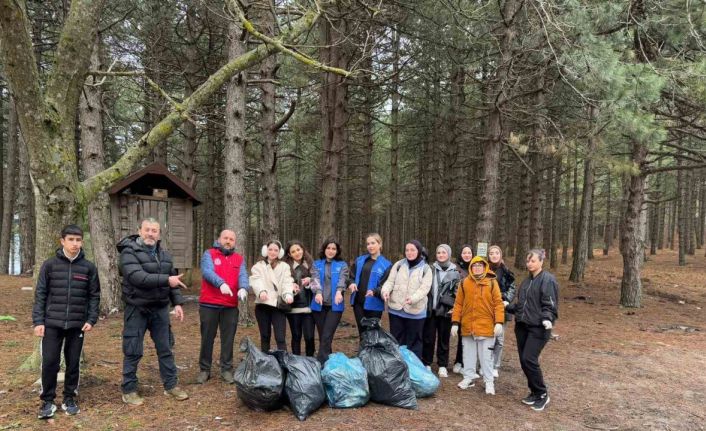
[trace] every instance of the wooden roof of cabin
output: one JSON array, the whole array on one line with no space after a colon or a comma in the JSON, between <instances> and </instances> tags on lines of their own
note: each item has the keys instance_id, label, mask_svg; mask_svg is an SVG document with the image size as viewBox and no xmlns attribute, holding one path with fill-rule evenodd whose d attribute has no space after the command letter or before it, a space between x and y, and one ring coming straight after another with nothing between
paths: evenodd
<instances>
[{"instance_id":1,"label":"wooden roof of cabin","mask_svg":"<svg viewBox=\"0 0 706 431\"><path fill-rule=\"evenodd\" d=\"M183 181L173 174L163 165L159 163L153 163L131 174L111 187L108 191L110 195L122 193L129 189L129 194L145 195L152 196L152 189L167 189L169 197L188 199L192 199L194 207L202 203L193 189Z\"/></svg>"}]
</instances>

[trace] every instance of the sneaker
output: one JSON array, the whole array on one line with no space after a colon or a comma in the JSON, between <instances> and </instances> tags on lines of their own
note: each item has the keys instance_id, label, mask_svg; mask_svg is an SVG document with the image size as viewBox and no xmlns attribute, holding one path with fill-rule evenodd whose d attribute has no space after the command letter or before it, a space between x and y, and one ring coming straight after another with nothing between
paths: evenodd
<instances>
[{"instance_id":1,"label":"sneaker","mask_svg":"<svg viewBox=\"0 0 706 431\"><path fill-rule=\"evenodd\" d=\"M200 371L196 378L197 385L198 384L205 384L210 378L210 374L206 371Z\"/></svg>"},{"instance_id":2,"label":"sneaker","mask_svg":"<svg viewBox=\"0 0 706 431\"><path fill-rule=\"evenodd\" d=\"M496 379L499 377L499 374L497 369L493 369L492 372L493 377Z\"/></svg>"},{"instance_id":3,"label":"sneaker","mask_svg":"<svg viewBox=\"0 0 706 431\"><path fill-rule=\"evenodd\" d=\"M546 393L540 396L539 396L535 402L531 407L534 411L542 411L550 401L550 397L549 397L548 393Z\"/></svg>"},{"instance_id":4,"label":"sneaker","mask_svg":"<svg viewBox=\"0 0 706 431\"><path fill-rule=\"evenodd\" d=\"M167 390L164 391L164 394L172 397L178 401L183 401L189 398L188 394L184 391L178 387L174 387L173 389Z\"/></svg>"},{"instance_id":5,"label":"sneaker","mask_svg":"<svg viewBox=\"0 0 706 431\"><path fill-rule=\"evenodd\" d=\"M461 363L455 363L452 369L453 372L457 374L462 374L463 372L463 367Z\"/></svg>"},{"instance_id":6,"label":"sneaker","mask_svg":"<svg viewBox=\"0 0 706 431\"><path fill-rule=\"evenodd\" d=\"M38 416L39 419L48 419L53 417L56 410L56 406L53 402L49 401L43 401L40 408Z\"/></svg>"},{"instance_id":7,"label":"sneaker","mask_svg":"<svg viewBox=\"0 0 706 431\"><path fill-rule=\"evenodd\" d=\"M144 403L144 399L140 396L139 396L137 392L130 392L132 393L123 394L122 397L122 401L127 404L129 405L138 406L142 405Z\"/></svg>"},{"instance_id":8,"label":"sneaker","mask_svg":"<svg viewBox=\"0 0 706 431\"><path fill-rule=\"evenodd\" d=\"M68 415L75 415L79 413L80 411L79 407L75 399L71 398L66 398L68 399L65 399L61 406L63 411Z\"/></svg>"},{"instance_id":9,"label":"sneaker","mask_svg":"<svg viewBox=\"0 0 706 431\"><path fill-rule=\"evenodd\" d=\"M430 365L426 365L425 368L426 370L431 372L432 370L431 366Z\"/></svg>"},{"instance_id":10,"label":"sneaker","mask_svg":"<svg viewBox=\"0 0 706 431\"><path fill-rule=\"evenodd\" d=\"M537 401L537 397L534 393L530 393L530 394L521 400L521 402L527 405L532 405Z\"/></svg>"},{"instance_id":11,"label":"sneaker","mask_svg":"<svg viewBox=\"0 0 706 431\"><path fill-rule=\"evenodd\" d=\"M234 377L232 371L224 371L222 372L221 373L221 377L225 383L230 384L236 383L235 382Z\"/></svg>"},{"instance_id":12,"label":"sneaker","mask_svg":"<svg viewBox=\"0 0 706 431\"><path fill-rule=\"evenodd\" d=\"M447 378L448 376L448 372L446 368L444 367L439 367L438 374L439 377L443 378Z\"/></svg>"},{"instance_id":13,"label":"sneaker","mask_svg":"<svg viewBox=\"0 0 706 431\"><path fill-rule=\"evenodd\" d=\"M475 386L474 380L469 378L465 378L460 382L459 382L457 386L461 389L464 390L469 388Z\"/></svg>"},{"instance_id":14,"label":"sneaker","mask_svg":"<svg viewBox=\"0 0 706 431\"><path fill-rule=\"evenodd\" d=\"M489 395L495 395L494 383L486 383L485 388L485 393Z\"/></svg>"}]
</instances>

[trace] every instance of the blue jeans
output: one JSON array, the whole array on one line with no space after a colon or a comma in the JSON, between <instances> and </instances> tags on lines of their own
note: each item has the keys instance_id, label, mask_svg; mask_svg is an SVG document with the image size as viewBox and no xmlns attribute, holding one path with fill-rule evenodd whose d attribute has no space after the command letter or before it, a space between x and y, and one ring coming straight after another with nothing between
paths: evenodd
<instances>
[{"instance_id":1,"label":"blue jeans","mask_svg":"<svg viewBox=\"0 0 706 431\"><path fill-rule=\"evenodd\" d=\"M137 372L138 365L143 355L143 346L145 331L149 331L157 352L160 376L165 390L169 390L177 386L177 370L172 350L172 346L169 313L169 305L149 310L141 309L129 304L125 307L123 338L123 372L122 393L137 392L138 383Z\"/></svg>"}]
</instances>

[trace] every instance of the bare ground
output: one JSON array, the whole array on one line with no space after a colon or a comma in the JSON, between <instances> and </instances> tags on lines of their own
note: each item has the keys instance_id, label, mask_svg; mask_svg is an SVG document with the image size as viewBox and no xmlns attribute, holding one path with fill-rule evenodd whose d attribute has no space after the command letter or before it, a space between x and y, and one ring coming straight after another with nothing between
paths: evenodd
<instances>
[{"instance_id":1,"label":"bare ground","mask_svg":"<svg viewBox=\"0 0 706 431\"><path fill-rule=\"evenodd\" d=\"M622 262L614 250L609 257L597 256L589 265L584 283L578 286L566 282L568 267L562 267L558 273L561 285L560 319L554 331L560 338L549 343L541 358L552 400L545 412L534 412L518 401L528 392L518 361L511 326L495 397L484 395L482 383L464 392L455 387L461 376L451 374L434 397L420 400L417 412L372 404L360 409L336 410L324 407L301 423L287 410L268 413L252 412L238 401L234 386L213 379L203 386L193 384L198 370L199 329L197 304L186 305L186 322L172 324L177 338L175 350L181 385L190 393L190 400L179 403L162 395L154 349L148 339L145 343L145 355L140 366L141 392L146 398L146 405L132 409L120 401L122 315L102 319L86 340L87 367L82 373L80 403L83 412L74 418L59 413L53 421L43 422L35 419L39 403L37 389L31 385L37 375L16 371L36 343L31 330L32 292L22 290L32 279L0 276L0 315L13 315L18 321L0 321L0 429L183 430L251 429L268 430L291 429L391 429L642 430L703 430L706 423L706 325L704 321L706 260L699 249L699 256L689 258L687 267L678 267L675 253L666 250L651 258L644 269L645 291L642 309L624 309L617 306ZM338 330L333 348L352 355L357 347L357 331L352 324ZM257 337L257 327L238 328L237 343L245 336ZM352 314L347 310L343 321L355 324ZM197 294L198 287L186 293Z\"/></svg>"}]
</instances>

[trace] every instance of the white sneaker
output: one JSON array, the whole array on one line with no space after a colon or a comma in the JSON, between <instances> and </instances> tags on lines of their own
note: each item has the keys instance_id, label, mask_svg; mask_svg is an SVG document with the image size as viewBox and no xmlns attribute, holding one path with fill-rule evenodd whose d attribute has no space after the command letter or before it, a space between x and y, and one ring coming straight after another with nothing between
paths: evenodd
<instances>
[{"instance_id":1,"label":"white sneaker","mask_svg":"<svg viewBox=\"0 0 706 431\"><path fill-rule=\"evenodd\" d=\"M474 380L469 378L465 378L460 382L459 382L457 386L461 389L464 390L469 388L475 386Z\"/></svg>"},{"instance_id":2,"label":"white sneaker","mask_svg":"<svg viewBox=\"0 0 706 431\"><path fill-rule=\"evenodd\" d=\"M443 378L447 378L448 376L448 372L446 368L444 367L439 367L438 374L439 377Z\"/></svg>"},{"instance_id":3,"label":"white sneaker","mask_svg":"<svg viewBox=\"0 0 706 431\"><path fill-rule=\"evenodd\" d=\"M493 377L497 379L499 376L498 370L497 369L493 369L492 373Z\"/></svg>"},{"instance_id":4,"label":"white sneaker","mask_svg":"<svg viewBox=\"0 0 706 431\"><path fill-rule=\"evenodd\" d=\"M495 395L494 384L492 383L486 383L485 389L485 393L491 395Z\"/></svg>"},{"instance_id":5,"label":"white sneaker","mask_svg":"<svg viewBox=\"0 0 706 431\"><path fill-rule=\"evenodd\" d=\"M430 365L426 365L428 366L425 366L426 370L430 371L431 373L432 369Z\"/></svg>"},{"instance_id":6,"label":"white sneaker","mask_svg":"<svg viewBox=\"0 0 706 431\"><path fill-rule=\"evenodd\" d=\"M463 372L463 367L461 363L455 363L452 369L453 372L457 374L462 374Z\"/></svg>"}]
</instances>

